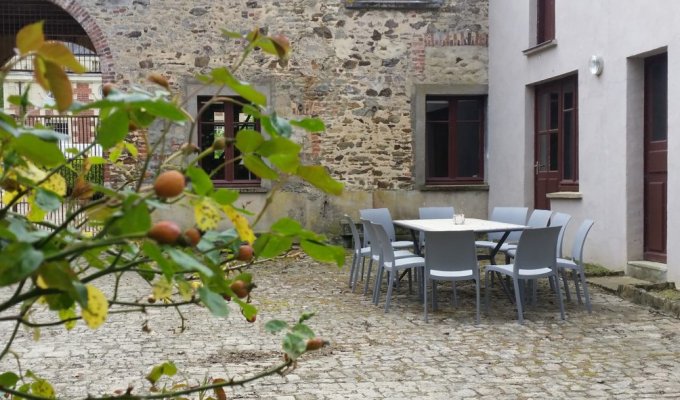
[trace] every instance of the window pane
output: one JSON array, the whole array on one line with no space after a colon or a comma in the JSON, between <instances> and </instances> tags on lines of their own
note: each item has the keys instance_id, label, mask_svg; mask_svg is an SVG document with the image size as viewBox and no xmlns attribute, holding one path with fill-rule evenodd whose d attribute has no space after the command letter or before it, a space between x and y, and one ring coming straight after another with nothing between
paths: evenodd
<instances>
[{"instance_id":1,"label":"window pane","mask_svg":"<svg viewBox=\"0 0 680 400\"><path fill-rule=\"evenodd\" d=\"M224 125L211 125L207 124L202 126L201 139L202 147L205 148L209 147L214 142L215 138L224 136ZM206 172L210 173L224 162L224 151L215 151L214 153L206 157L201 160L201 165ZM224 167L221 167L219 172L214 175L216 179L224 179Z\"/></svg>"},{"instance_id":2,"label":"window pane","mask_svg":"<svg viewBox=\"0 0 680 400\"><path fill-rule=\"evenodd\" d=\"M565 91L564 96L564 100L563 109L566 110L573 108L573 104L574 94L572 91Z\"/></svg>"},{"instance_id":3,"label":"window pane","mask_svg":"<svg viewBox=\"0 0 680 400\"><path fill-rule=\"evenodd\" d=\"M550 107L549 111L550 129L558 129L559 107L559 93L550 93Z\"/></svg>"},{"instance_id":4,"label":"window pane","mask_svg":"<svg viewBox=\"0 0 680 400\"><path fill-rule=\"evenodd\" d=\"M480 124L477 122L457 122L456 141L457 177L479 177L479 166Z\"/></svg>"},{"instance_id":5,"label":"window pane","mask_svg":"<svg viewBox=\"0 0 680 400\"><path fill-rule=\"evenodd\" d=\"M474 99L472 100L459 100L457 103L457 121L479 121L479 111L480 105L478 100Z\"/></svg>"},{"instance_id":6,"label":"window pane","mask_svg":"<svg viewBox=\"0 0 680 400\"><path fill-rule=\"evenodd\" d=\"M224 109L225 105L221 103L217 103L219 104L214 104L210 105L201 118L201 122L213 122L224 123L225 119L225 111ZM202 107L203 104L199 104L199 107Z\"/></svg>"},{"instance_id":7,"label":"window pane","mask_svg":"<svg viewBox=\"0 0 680 400\"><path fill-rule=\"evenodd\" d=\"M549 112L549 103L550 93L541 93L539 98L538 113L539 113L538 118L538 131L545 131L547 128L547 120Z\"/></svg>"},{"instance_id":8,"label":"window pane","mask_svg":"<svg viewBox=\"0 0 680 400\"><path fill-rule=\"evenodd\" d=\"M449 156L448 152L449 146L449 142L448 123L434 123L430 122L426 124L427 167L427 177L449 177L448 166L448 160Z\"/></svg>"},{"instance_id":9,"label":"window pane","mask_svg":"<svg viewBox=\"0 0 680 400\"><path fill-rule=\"evenodd\" d=\"M573 111L565 111L564 114L564 119L563 142L564 148L563 152L564 162L563 178L567 180L571 180L574 178L573 173L573 164L574 158L572 141L573 141L572 123L573 121Z\"/></svg>"},{"instance_id":10,"label":"window pane","mask_svg":"<svg viewBox=\"0 0 680 400\"><path fill-rule=\"evenodd\" d=\"M667 62L660 62L653 64L651 74L651 100L652 104L651 113L652 123L651 140L655 141L667 139Z\"/></svg>"},{"instance_id":11,"label":"window pane","mask_svg":"<svg viewBox=\"0 0 680 400\"><path fill-rule=\"evenodd\" d=\"M559 144L558 138L558 134L553 132L550 136L550 171L556 171L559 169L558 162L558 155L559 149L558 142Z\"/></svg>"},{"instance_id":12,"label":"window pane","mask_svg":"<svg viewBox=\"0 0 680 400\"><path fill-rule=\"evenodd\" d=\"M426 121L448 121L449 117L449 105L448 101L444 100L426 100L426 114L427 112Z\"/></svg>"},{"instance_id":13,"label":"window pane","mask_svg":"<svg viewBox=\"0 0 680 400\"><path fill-rule=\"evenodd\" d=\"M548 160L548 135L539 135L539 152L538 156L539 162L539 171L543 172L547 170Z\"/></svg>"}]
</instances>

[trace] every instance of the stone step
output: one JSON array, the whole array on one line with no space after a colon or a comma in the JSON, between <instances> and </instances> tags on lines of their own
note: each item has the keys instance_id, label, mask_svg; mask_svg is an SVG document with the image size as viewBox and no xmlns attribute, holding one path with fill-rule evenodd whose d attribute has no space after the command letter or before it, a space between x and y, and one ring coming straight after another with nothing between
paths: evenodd
<instances>
[{"instance_id":1,"label":"stone step","mask_svg":"<svg viewBox=\"0 0 680 400\"><path fill-rule=\"evenodd\" d=\"M628 286L643 285L652 284L649 281L643 280L628 276L604 276L602 277L591 277L587 278L588 283L602 288L610 292L614 293L618 293L620 286Z\"/></svg>"},{"instance_id":2,"label":"stone step","mask_svg":"<svg viewBox=\"0 0 680 400\"><path fill-rule=\"evenodd\" d=\"M662 263L647 261L629 261L626 270L626 275L654 283L662 283L667 282L667 265Z\"/></svg>"}]
</instances>

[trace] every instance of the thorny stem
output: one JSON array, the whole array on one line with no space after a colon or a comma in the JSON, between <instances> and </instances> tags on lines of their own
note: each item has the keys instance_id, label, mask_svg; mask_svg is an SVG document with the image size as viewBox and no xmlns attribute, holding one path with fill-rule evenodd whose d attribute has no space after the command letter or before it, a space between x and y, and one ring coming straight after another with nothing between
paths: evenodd
<instances>
[{"instance_id":1,"label":"thorny stem","mask_svg":"<svg viewBox=\"0 0 680 400\"><path fill-rule=\"evenodd\" d=\"M35 246L39 248L43 246L47 243L55 236L61 231L65 229L78 215L87 210L98 205L106 202L108 200L106 198L102 198L91 202L79 208L74 212L67 217L62 224L56 227L51 234L44 239Z\"/></svg>"},{"instance_id":2,"label":"thorny stem","mask_svg":"<svg viewBox=\"0 0 680 400\"><path fill-rule=\"evenodd\" d=\"M45 262L62 259L74 254L79 254L85 251L96 248L125 243L128 239L138 239L146 236L146 233L136 233L134 234L123 235L90 243L79 243L79 244L56 253L53 253L45 257Z\"/></svg>"}]
</instances>

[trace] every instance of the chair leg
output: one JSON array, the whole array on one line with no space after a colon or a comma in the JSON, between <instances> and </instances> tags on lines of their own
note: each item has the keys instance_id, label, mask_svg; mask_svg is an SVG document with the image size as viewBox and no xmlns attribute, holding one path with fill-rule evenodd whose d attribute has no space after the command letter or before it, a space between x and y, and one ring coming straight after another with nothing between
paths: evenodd
<instances>
[{"instance_id":1,"label":"chair leg","mask_svg":"<svg viewBox=\"0 0 680 400\"><path fill-rule=\"evenodd\" d=\"M568 285L568 278L567 278L565 269L560 270L563 282L565 292L565 296L567 301L571 301L571 298ZM556 279L558 287L559 289L559 279Z\"/></svg>"},{"instance_id":2,"label":"chair leg","mask_svg":"<svg viewBox=\"0 0 680 400\"><path fill-rule=\"evenodd\" d=\"M559 290L559 284L558 277L556 274L548 278L550 279L554 279L555 281L555 286L557 290L555 290L558 302L560 309L560 315L562 320L566 319L565 318L564 305L562 299L561 290Z\"/></svg>"},{"instance_id":3,"label":"chair leg","mask_svg":"<svg viewBox=\"0 0 680 400\"><path fill-rule=\"evenodd\" d=\"M515 298L516 298L515 302L518 314L518 323L523 324L523 311L521 295L519 279L514 278L513 281L514 288L515 292Z\"/></svg>"},{"instance_id":4,"label":"chair leg","mask_svg":"<svg viewBox=\"0 0 680 400\"><path fill-rule=\"evenodd\" d=\"M376 274L373 293L373 302L376 306L379 302L380 292L383 279L384 271L384 267L381 265L379 265ZM388 285L391 286L391 282L388 281Z\"/></svg>"},{"instance_id":5,"label":"chair leg","mask_svg":"<svg viewBox=\"0 0 680 400\"><path fill-rule=\"evenodd\" d=\"M479 277L474 280L475 281L476 291L476 324L480 324L480 284Z\"/></svg>"},{"instance_id":6,"label":"chair leg","mask_svg":"<svg viewBox=\"0 0 680 400\"><path fill-rule=\"evenodd\" d=\"M586 281L585 274L583 270L580 270L579 273L584 295L586 306L587 309L589 313L592 313L592 308L588 290L588 285Z\"/></svg>"},{"instance_id":7,"label":"chair leg","mask_svg":"<svg viewBox=\"0 0 680 400\"><path fill-rule=\"evenodd\" d=\"M489 270L485 271L485 282L484 280L485 286L485 311L488 315L490 301L489 300L490 280L490 275L491 275Z\"/></svg>"},{"instance_id":8,"label":"chair leg","mask_svg":"<svg viewBox=\"0 0 680 400\"><path fill-rule=\"evenodd\" d=\"M438 308L437 293L437 281L433 279L432 280L432 295L433 313L435 310L436 312Z\"/></svg>"},{"instance_id":9,"label":"chair leg","mask_svg":"<svg viewBox=\"0 0 680 400\"><path fill-rule=\"evenodd\" d=\"M578 303L578 304L582 304L581 293L580 288L579 275L577 270L573 270L571 271L575 286L575 290Z\"/></svg>"},{"instance_id":10,"label":"chair leg","mask_svg":"<svg viewBox=\"0 0 680 400\"><path fill-rule=\"evenodd\" d=\"M424 291L423 292L424 314L424 321L427 322L428 322L428 303L427 296L428 298L427 287L427 283L425 283Z\"/></svg>"},{"instance_id":11,"label":"chair leg","mask_svg":"<svg viewBox=\"0 0 680 400\"><path fill-rule=\"evenodd\" d=\"M453 303L454 307L458 307L458 303L456 286L456 282L454 281L452 281L453 300Z\"/></svg>"},{"instance_id":12,"label":"chair leg","mask_svg":"<svg viewBox=\"0 0 680 400\"><path fill-rule=\"evenodd\" d=\"M412 271L413 270L409 269L408 274L408 280L409 290L409 294L412 294L412 279L413 281L412 275Z\"/></svg>"},{"instance_id":13,"label":"chair leg","mask_svg":"<svg viewBox=\"0 0 680 400\"><path fill-rule=\"evenodd\" d=\"M385 309L385 313L387 313L388 312L392 294L393 289L393 285L391 283L394 279L394 274L395 276L396 271L395 269L391 269L388 273L388 282L390 282L388 286L386 297Z\"/></svg>"},{"instance_id":14,"label":"chair leg","mask_svg":"<svg viewBox=\"0 0 680 400\"><path fill-rule=\"evenodd\" d=\"M366 296L369 284L372 266L373 258L372 260L372 256L369 262L366 277L366 279L364 283L364 288L363 295Z\"/></svg>"},{"instance_id":15,"label":"chair leg","mask_svg":"<svg viewBox=\"0 0 680 400\"><path fill-rule=\"evenodd\" d=\"M532 280L532 305L533 305L537 304L537 291L538 281L536 280Z\"/></svg>"},{"instance_id":16,"label":"chair leg","mask_svg":"<svg viewBox=\"0 0 680 400\"><path fill-rule=\"evenodd\" d=\"M353 255L350 271L349 274L349 288L353 288L354 287L355 277L355 273L357 258L357 254L355 251Z\"/></svg>"}]
</instances>

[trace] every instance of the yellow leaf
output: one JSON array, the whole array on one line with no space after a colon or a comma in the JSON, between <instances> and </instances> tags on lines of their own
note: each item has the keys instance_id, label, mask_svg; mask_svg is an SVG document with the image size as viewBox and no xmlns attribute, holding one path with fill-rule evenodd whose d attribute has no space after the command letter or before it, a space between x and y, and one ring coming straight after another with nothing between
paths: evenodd
<instances>
[{"instance_id":1,"label":"yellow leaf","mask_svg":"<svg viewBox=\"0 0 680 400\"><path fill-rule=\"evenodd\" d=\"M169 299L172 294L172 287L171 283L166 278L162 278L157 281L153 286L152 292L154 297L157 299Z\"/></svg>"},{"instance_id":2,"label":"yellow leaf","mask_svg":"<svg viewBox=\"0 0 680 400\"><path fill-rule=\"evenodd\" d=\"M67 309L63 309L59 310L59 317L62 321L74 318L78 317L77 316L75 310L75 306L73 306ZM65 329L69 330L73 329L76 325L76 320L72 320L64 323Z\"/></svg>"},{"instance_id":3,"label":"yellow leaf","mask_svg":"<svg viewBox=\"0 0 680 400\"><path fill-rule=\"evenodd\" d=\"M28 198L28 202L30 207L30 210L27 216L27 219L32 222L36 222L43 221L44 217L45 217L46 213L43 209L38 206L36 202L36 195L34 191Z\"/></svg>"},{"instance_id":4,"label":"yellow leaf","mask_svg":"<svg viewBox=\"0 0 680 400\"><path fill-rule=\"evenodd\" d=\"M97 288L91 285L87 285L87 308L82 310L82 318L91 329L95 329L104 323L107 317L109 304L104 294Z\"/></svg>"},{"instance_id":5,"label":"yellow leaf","mask_svg":"<svg viewBox=\"0 0 680 400\"><path fill-rule=\"evenodd\" d=\"M14 170L18 175L31 180L35 182L43 180L47 175L47 173L38 167L34 164L30 162L26 162L26 165L17 167Z\"/></svg>"},{"instance_id":6,"label":"yellow leaf","mask_svg":"<svg viewBox=\"0 0 680 400\"><path fill-rule=\"evenodd\" d=\"M181 280L177 282L178 289L180 295L184 301L188 301L192 298L193 292L192 287L188 282Z\"/></svg>"},{"instance_id":7,"label":"yellow leaf","mask_svg":"<svg viewBox=\"0 0 680 400\"><path fill-rule=\"evenodd\" d=\"M45 60L40 57L34 57L33 61L34 73L34 77L37 82L45 91L49 92L51 91L48 79L46 77L46 69Z\"/></svg>"},{"instance_id":8,"label":"yellow leaf","mask_svg":"<svg viewBox=\"0 0 680 400\"><path fill-rule=\"evenodd\" d=\"M48 80L50 89L56 102L57 108L60 112L66 111L69 108L73 101L73 93L71 83L65 71L58 65L50 61L45 61L45 78Z\"/></svg>"},{"instance_id":9,"label":"yellow leaf","mask_svg":"<svg viewBox=\"0 0 680 400\"><path fill-rule=\"evenodd\" d=\"M216 228L221 218L221 215L217 206L212 199L207 197L196 201L193 204L196 224L200 230L206 231L211 230Z\"/></svg>"},{"instance_id":10,"label":"yellow leaf","mask_svg":"<svg viewBox=\"0 0 680 400\"><path fill-rule=\"evenodd\" d=\"M232 222L238 234L242 241L247 242L251 244L255 242L255 237L254 233L247 220L244 216L236 211L233 207L227 205L223 206L223 210Z\"/></svg>"},{"instance_id":11,"label":"yellow leaf","mask_svg":"<svg viewBox=\"0 0 680 400\"><path fill-rule=\"evenodd\" d=\"M52 62L60 66L66 67L77 73L85 73L85 68L76 59L69 49L63 43L52 41L47 41L37 51L39 55Z\"/></svg>"},{"instance_id":12,"label":"yellow leaf","mask_svg":"<svg viewBox=\"0 0 680 400\"><path fill-rule=\"evenodd\" d=\"M40 328L36 327L37 328L33 328L33 340L37 342L38 341L39 341L41 336L41 332Z\"/></svg>"},{"instance_id":13,"label":"yellow leaf","mask_svg":"<svg viewBox=\"0 0 680 400\"><path fill-rule=\"evenodd\" d=\"M51 191L61 196L65 196L67 189L67 185L65 180L60 174L56 173L52 175L51 174L50 178L41 185L43 188Z\"/></svg>"},{"instance_id":14,"label":"yellow leaf","mask_svg":"<svg viewBox=\"0 0 680 400\"><path fill-rule=\"evenodd\" d=\"M14 199L18 194L18 192L12 191L3 191L2 194L1 198L3 204L8 204L14 200Z\"/></svg>"},{"instance_id":15,"label":"yellow leaf","mask_svg":"<svg viewBox=\"0 0 680 400\"><path fill-rule=\"evenodd\" d=\"M16 41L17 47L20 51L21 55L40 49L44 43L43 27L44 21L40 21L23 27L17 34Z\"/></svg>"},{"instance_id":16,"label":"yellow leaf","mask_svg":"<svg viewBox=\"0 0 680 400\"><path fill-rule=\"evenodd\" d=\"M43 379L39 379L31 384L31 393L37 396L47 398L55 398L55 392L53 388L50 383Z\"/></svg>"}]
</instances>

